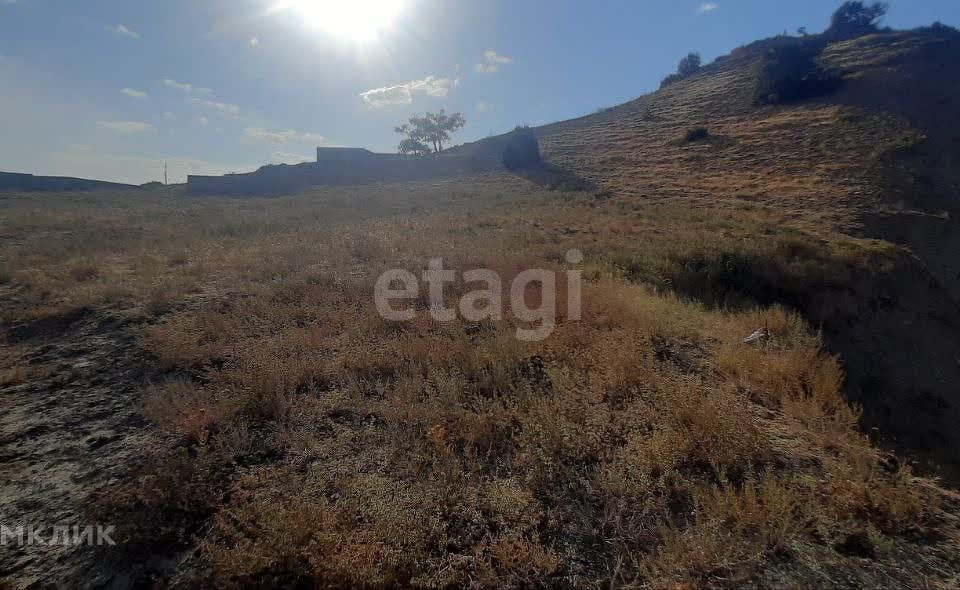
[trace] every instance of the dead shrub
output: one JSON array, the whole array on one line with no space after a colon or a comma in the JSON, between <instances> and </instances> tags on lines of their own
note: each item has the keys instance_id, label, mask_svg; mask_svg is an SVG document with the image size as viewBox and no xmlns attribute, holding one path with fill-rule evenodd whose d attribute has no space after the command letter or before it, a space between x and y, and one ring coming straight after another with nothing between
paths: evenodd
<instances>
[{"instance_id":1,"label":"dead shrub","mask_svg":"<svg viewBox=\"0 0 960 590\"><path fill-rule=\"evenodd\" d=\"M873 523L882 531L889 534L903 533L912 529L918 529L928 524L931 515L938 505L936 497L921 485L916 485L908 468L903 468L895 474L884 474L878 464L874 463L867 470L829 483L827 487L831 504L837 512L837 517L842 519L851 517Z\"/></svg>"},{"instance_id":2,"label":"dead shrub","mask_svg":"<svg viewBox=\"0 0 960 590\"><path fill-rule=\"evenodd\" d=\"M147 313L152 316L157 316L161 315L170 309L176 299L176 294L174 289L169 284L160 283L150 287L144 299L144 308Z\"/></svg>"},{"instance_id":3,"label":"dead shrub","mask_svg":"<svg viewBox=\"0 0 960 590\"><path fill-rule=\"evenodd\" d=\"M16 366L5 368L0 371L0 387L6 387L19 384L25 382L28 378L28 372L26 368L17 364Z\"/></svg>"},{"instance_id":4,"label":"dead shrub","mask_svg":"<svg viewBox=\"0 0 960 590\"><path fill-rule=\"evenodd\" d=\"M490 545L490 567L492 571L487 574L493 579L485 580L492 585L519 587L537 583L544 584L550 579L560 566L560 560L554 552L538 543L519 538L509 537L498 537Z\"/></svg>"},{"instance_id":5,"label":"dead shrub","mask_svg":"<svg viewBox=\"0 0 960 590\"><path fill-rule=\"evenodd\" d=\"M149 554L189 545L209 517L221 507L230 476L228 466L220 457L207 453L202 449L189 449L181 447L147 457L143 463L127 473L122 482L97 491L92 495L88 510L92 518L105 522L119 522L117 539L128 552Z\"/></svg>"},{"instance_id":6,"label":"dead shrub","mask_svg":"<svg viewBox=\"0 0 960 590\"><path fill-rule=\"evenodd\" d=\"M87 282L97 278L100 274L100 263L90 260L78 261L69 267L69 276L75 281L79 283Z\"/></svg>"},{"instance_id":7,"label":"dead shrub","mask_svg":"<svg viewBox=\"0 0 960 590\"><path fill-rule=\"evenodd\" d=\"M698 128L693 128L687 131L684 137L685 143L690 143L707 140L710 136L709 130L705 127L696 127Z\"/></svg>"},{"instance_id":8,"label":"dead shrub","mask_svg":"<svg viewBox=\"0 0 960 590\"><path fill-rule=\"evenodd\" d=\"M648 580L658 587L679 583L705 584L714 577L721 578L734 571L742 574L745 567L759 569L771 556L788 552L790 544L804 529L812 499L804 487L785 482L768 472L759 478L748 476L740 487L725 482L715 486L692 488L694 506L693 517L686 525L667 525L661 528L661 538L656 549L643 559L641 567Z\"/></svg>"},{"instance_id":9,"label":"dead shrub","mask_svg":"<svg viewBox=\"0 0 960 590\"><path fill-rule=\"evenodd\" d=\"M226 398L197 387L185 379L171 379L160 384L148 386L142 395L144 416L166 430L188 436L192 440L202 444L207 442L214 427L234 416L241 409L236 399Z\"/></svg>"},{"instance_id":10,"label":"dead shrub","mask_svg":"<svg viewBox=\"0 0 960 590\"><path fill-rule=\"evenodd\" d=\"M692 465L710 466L718 476L722 474L741 473L770 459L769 448L764 435L751 415L751 410L742 398L728 393L692 390L670 400L665 429L659 443L678 449L681 460Z\"/></svg>"}]
</instances>

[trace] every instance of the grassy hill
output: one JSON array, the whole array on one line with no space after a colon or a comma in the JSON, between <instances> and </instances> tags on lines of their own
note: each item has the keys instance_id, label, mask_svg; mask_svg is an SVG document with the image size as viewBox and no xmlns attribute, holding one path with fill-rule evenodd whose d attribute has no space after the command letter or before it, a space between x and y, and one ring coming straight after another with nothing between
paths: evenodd
<instances>
[{"instance_id":1,"label":"grassy hill","mask_svg":"<svg viewBox=\"0 0 960 590\"><path fill-rule=\"evenodd\" d=\"M0 200L0 294L7 345L2 349L3 439L0 511L26 521L82 519L117 524L119 544L92 555L71 547L53 556L34 547L0 557L0 570L17 582L82 579L106 585L387 587L536 586L953 588L960 582L960 498L932 475L957 475L958 294L955 249L956 111L943 106L954 95L957 34L940 30L878 34L826 46L820 58L844 77L836 93L792 104L757 106L754 85L771 49L796 41L777 38L749 46L652 95L592 116L535 129L547 161L594 184L588 191L550 191L504 171L424 182L315 189L276 199L108 193ZM570 284L561 280L556 330L540 343L517 340L515 315L481 322L431 320L422 294L412 323L381 319L372 296L378 275L391 268L420 272L439 256L458 276L446 294L453 301L468 290L462 270L493 268L507 283L526 268L583 273L581 318L564 313Z\"/></svg>"},{"instance_id":2,"label":"grassy hill","mask_svg":"<svg viewBox=\"0 0 960 590\"><path fill-rule=\"evenodd\" d=\"M691 77L654 94L599 114L539 129L547 158L596 182L608 197L627 212L634 203L683 203L692 208L734 211L759 208L774 211L781 229L800 231L804 245L756 260L743 260L762 242L776 242L776 235L760 232L732 250L717 244L682 254L675 264L709 266L696 272L724 281L721 285L674 283L673 288L713 304L725 304L731 294L757 304L785 303L800 311L822 331L831 349L841 354L848 374L847 397L864 405L867 427L879 427L884 439L900 448L934 458L956 480L959 443L954 426L959 416L954 384L960 380L960 342L958 236L960 125L957 109L950 106L959 86L955 65L960 57L960 36L954 30L938 29L884 33L827 45L821 60L841 73L844 82L837 92L793 105L756 107L753 100L758 69L773 47L800 41L781 37L742 48ZM850 238L872 238L904 248L859 269L830 253L827 245ZM706 141L684 142L688 129L706 127L710 136Z\"/></svg>"}]
</instances>

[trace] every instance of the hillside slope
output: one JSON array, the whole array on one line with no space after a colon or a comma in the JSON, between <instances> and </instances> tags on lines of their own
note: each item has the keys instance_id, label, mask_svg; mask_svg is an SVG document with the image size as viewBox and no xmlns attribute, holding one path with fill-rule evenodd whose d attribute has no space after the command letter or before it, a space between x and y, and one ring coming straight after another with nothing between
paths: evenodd
<instances>
[{"instance_id":1,"label":"hillside slope","mask_svg":"<svg viewBox=\"0 0 960 590\"><path fill-rule=\"evenodd\" d=\"M101 181L67 177L37 176L31 174L0 172L0 193L33 192L55 192L109 190L133 190L137 188L131 185Z\"/></svg>"},{"instance_id":2,"label":"hillside slope","mask_svg":"<svg viewBox=\"0 0 960 590\"><path fill-rule=\"evenodd\" d=\"M745 202L779 211L784 225L807 233L812 248L839 235L873 237L908 248L882 266L858 272L843 285L766 285L762 277L743 277L730 288L759 303L783 302L802 310L808 319L822 329L830 347L842 356L848 374L847 397L864 405L866 427L878 427L885 440L900 449L927 457L954 481L960 474L960 434L954 426L960 418L960 253L957 210L960 204L960 110L952 102L960 83L960 35L947 29L877 34L827 46L822 59L844 72L844 84L837 93L791 106L754 106L753 89L765 53L784 39L759 42L733 52L692 77L647 96L599 114L538 129L547 159L595 181L617 206L629 208L631 202L669 203L734 210ZM710 140L692 143L682 141L687 130L701 126L709 128ZM797 265L813 256L813 252L795 256Z\"/></svg>"}]
</instances>

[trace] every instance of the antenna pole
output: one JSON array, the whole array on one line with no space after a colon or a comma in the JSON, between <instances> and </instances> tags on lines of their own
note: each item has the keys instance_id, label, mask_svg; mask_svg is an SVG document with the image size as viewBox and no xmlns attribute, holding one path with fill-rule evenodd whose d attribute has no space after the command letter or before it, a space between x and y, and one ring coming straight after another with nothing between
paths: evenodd
<instances>
[{"instance_id":1,"label":"antenna pole","mask_svg":"<svg viewBox=\"0 0 960 590\"><path fill-rule=\"evenodd\" d=\"M167 170L167 164L168 163L164 162L164 185L167 185L168 183Z\"/></svg>"}]
</instances>

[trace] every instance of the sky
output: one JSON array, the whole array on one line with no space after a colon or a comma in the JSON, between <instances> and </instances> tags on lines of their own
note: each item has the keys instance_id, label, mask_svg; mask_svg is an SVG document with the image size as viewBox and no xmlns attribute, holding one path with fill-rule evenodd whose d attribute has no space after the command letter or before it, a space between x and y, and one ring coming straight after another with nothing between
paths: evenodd
<instances>
[{"instance_id":1,"label":"sky","mask_svg":"<svg viewBox=\"0 0 960 590\"><path fill-rule=\"evenodd\" d=\"M770 1L765 0L337 0L0 0L0 171L73 176L132 183L161 180L166 161L171 182L184 182L187 175L250 171L266 163L314 161L316 146L364 147L376 151L394 151L399 139L392 129L414 114L441 109L463 113L468 125L454 137L456 144L507 131L519 124L535 125L576 117L653 92L686 52L699 51L707 63L743 44L804 26L812 33L824 29L841 0ZM960 3L956 0L893 0L884 24L901 29L940 22L960 27Z\"/></svg>"}]
</instances>

